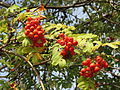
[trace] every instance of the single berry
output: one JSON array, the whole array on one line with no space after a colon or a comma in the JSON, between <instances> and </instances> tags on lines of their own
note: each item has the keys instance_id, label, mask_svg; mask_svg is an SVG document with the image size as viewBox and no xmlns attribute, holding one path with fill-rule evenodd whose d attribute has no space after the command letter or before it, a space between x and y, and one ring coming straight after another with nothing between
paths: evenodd
<instances>
[{"instance_id":1,"label":"single berry","mask_svg":"<svg viewBox=\"0 0 120 90\"><path fill-rule=\"evenodd\" d=\"M73 40L73 44L75 47L78 43L79 42L75 40L74 42Z\"/></svg>"},{"instance_id":2,"label":"single berry","mask_svg":"<svg viewBox=\"0 0 120 90\"><path fill-rule=\"evenodd\" d=\"M71 47L72 45L71 41L70 43L69 41L67 44L68 47Z\"/></svg>"},{"instance_id":3,"label":"single berry","mask_svg":"<svg viewBox=\"0 0 120 90\"><path fill-rule=\"evenodd\" d=\"M104 68L107 68L108 67L108 63L107 62L104 64Z\"/></svg>"},{"instance_id":4,"label":"single berry","mask_svg":"<svg viewBox=\"0 0 120 90\"><path fill-rule=\"evenodd\" d=\"M59 42L61 46L64 46L65 44L66 43L62 40Z\"/></svg>"},{"instance_id":5,"label":"single berry","mask_svg":"<svg viewBox=\"0 0 120 90\"><path fill-rule=\"evenodd\" d=\"M96 66L94 69L94 72L98 72L100 69L100 68Z\"/></svg>"},{"instance_id":6,"label":"single berry","mask_svg":"<svg viewBox=\"0 0 120 90\"><path fill-rule=\"evenodd\" d=\"M34 34L38 34L38 31L36 30L33 31Z\"/></svg>"},{"instance_id":7,"label":"single berry","mask_svg":"<svg viewBox=\"0 0 120 90\"><path fill-rule=\"evenodd\" d=\"M65 50L62 50L60 54L64 56L67 54Z\"/></svg>"},{"instance_id":8,"label":"single berry","mask_svg":"<svg viewBox=\"0 0 120 90\"><path fill-rule=\"evenodd\" d=\"M97 64L91 63L89 67L92 68L94 68L96 65Z\"/></svg>"},{"instance_id":9,"label":"single berry","mask_svg":"<svg viewBox=\"0 0 120 90\"><path fill-rule=\"evenodd\" d=\"M69 47L67 46L65 46L64 50L67 51L69 50Z\"/></svg>"},{"instance_id":10,"label":"single berry","mask_svg":"<svg viewBox=\"0 0 120 90\"><path fill-rule=\"evenodd\" d=\"M64 36L64 33L60 33L59 36L60 38L64 38L65 34Z\"/></svg>"},{"instance_id":11,"label":"single berry","mask_svg":"<svg viewBox=\"0 0 120 90\"><path fill-rule=\"evenodd\" d=\"M73 52L74 50L73 46L72 48L71 46L69 49L70 52Z\"/></svg>"},{"instance_id":12,"label":"single berry","mask_svg":"<svg viewBox=\"0 0 120 90\"><path fill-rule=\"evenodd\" d=\"M85 67L84 69L83 67L81 70L82 73L85 73L86 71Z\"/></svg>"},{"instance_id":13,"label":"single berry","mask_svg":"<svg viewBox=\"0 0 120 90\"><path fill-rule=\"evenodd\" d=\"M73 43L71 42L73 42L73 38L71 37L69 37L69 42Z\"/></svg>"},{"instance_id":14,"label":"single berry","mask_svg":"<svg viewBox=\"0 0 120 90\"><path fill-rule=\"evenodd\" d=\"M28 17L27 20L30 21L34 19L32 17Z\"/></svg>"},{"instance_id":15,"label":"single berry","mask_svg":"<svg viewBox=\"0 0 120 90\"><path fill-rule=\"evenodd\" d=\"M83 65L87 66L88 64L86 61L82 61L82 65Z\"/></svg>"}]
</instances>

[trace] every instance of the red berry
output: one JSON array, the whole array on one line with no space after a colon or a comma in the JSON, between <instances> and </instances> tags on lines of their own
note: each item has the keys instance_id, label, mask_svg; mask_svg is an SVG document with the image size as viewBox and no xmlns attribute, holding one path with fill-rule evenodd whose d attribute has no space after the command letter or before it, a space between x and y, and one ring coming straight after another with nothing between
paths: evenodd
<instances>
[{"instance_id":1,"label":"red berry","mask_svg":"<svg viewBox=\"0 0 120 90\"><path fill-rule=\"evenodd\" d=\"M65 44L66 43L62 40L59 42L61 46L64 46Z\"/></svg>"},{"instance_id":2,"label":"red berry","mask_svg":"<svg viewBox=\"0 0 120 90\"><path fill-rule=\"evenodd\" d=\"M86 61L88 65L88 67L91 63L91 59L89 58L87 58Z\"/></svg>"},{"instance_id":3,"label":"red berry","mask_svg":"<svg viewBox=\"0 0 120 90\"><path fill-rule=\"evenodd\" d=\"M25 31L25 35L28 35L30 32L29 31Z\"/></svg>"},{"instance_id":4,"label":"red berry","mask_svg":"<svg viewBox=\"0 0 120 90\"><path fill-rule=\"evenodd\" d=\"M70 43L69 41L67 44L68 47L71 47L72 45L71 41Z\"/></svg>"},{"instance_id":5,"label":"red berry","mask_svg":"<svg viewBox=\"0 0 120 90\"><path fill-rule=\"evenodd\" d=\"M84 73L80 72L80 75L83 76L84 76Z\"/></svg>"},{"instance_id":6,"label":"red berry","mask_svg":"<svg viewBox=\"0 0 120 90\"><path fill-rule=\"evenodd\" d=\"M38 35L41 36L42 35L42 31L38 31Z\"/></svg>"},{"instance_id":7,"label":"red berry","mask_svg":"<svg viewBox=\"0 0 120 90\"><path fill-rule=\"evenodd\" d=\"M96 61L96 66L100 68L102 68L102 66L97 62Z\"/></svg>"},{"instance_id":8,"label":"red berry","mask_svg":"<svg viewBox=\"0 0 120 90\"><path fill-rule=\"evenodd\" d=\"M91 63L89 67L92 68L94 68L96 65L97 64Z\"/></svg>"},{"instance_id":9,"label":"red berry","mask_svg":"<svg viewBox=\"0 0 120 90\"><path fill-rule=\"evenodd\" d=\"M34 34L38 34L38 31L36 30L33 31Z\"/></svg>"},{"instance_id":10,"label":"red berry","mask_svg":"<svg viewBox=\"0 0 120 90\"><path fill-rule=\"evenodd\" d=\"M108 63L107 62L104 64L104 68L107 68L108 67Z\"/></svg>"},{"instance_id":11,"label":"red berry","mask_svg":"<svg viewBox=\"0 0 120 90\"><path fill-rule=\"evenodd\" d=\"M68 42L69 38L68 37L64 37L64 41L67 42Z\"/></svg>"},{"instance_id":12,"label":"red berry","mask_svg":"<svg viewBox=\"0 0 120 90\"><path fill-rule=\"evenodd\" d=\"M46 31L43 29L41 29L42 33L44 33Z\"/></svg>"},{"instance_id":13,"label":"red berry","mask_svg":"<svg viewBox=\"0 0 120 90\"><path fill-rule=\"evenodd\" d=\"M31 31L28 36L28 37L33 38L34 36L34 35Z\"/></svg>"},{"instance_id":14,"label":"red berry","mask_svg":"<svg viewBox=\"0 0 120 90\"><path fill-rule=\"evenodd\" d=\"M37 26L36 30L40 31L42 28L42 26L40 25L38 26Z\"/></svg>"},{"instance_id":15,"label":"red berry","mask_svg":"<svg viewBox=\"0 0 120 90\"><path fill-rule=\"evenodd\" d=\"M64 33L61 33L60 32L59 37L64 38L65 34L64 36Z\"/></svg>"},{"instance_id":16,"label":"red berry","mask_svg":"<svg viewBox=\"0 0 120 90\"><path fill-rule=\"evenodd\" d=\"M58 38L57 43L60 43L61 41L61 39L59 39Z\"/></svg>"},{"instance_id":17,"label":"red berry","mask_svg":"<svg viewBox=\"0 0 120 90\"><path fill-rule=\"evenodd\" d=\"M83 67L81 70L82 73L85 73L86 71L85 67L84 69Z\"/></svg>"},{"instance_id":18,"label":"red berry","mask_svg":"<svg viewBox=\"0 0 120 90\"><path fill-rule=\"evenodd\" d=\"M100 68L96 66L94 69L94 72L98 72L100 69Z\"/></svg>"},{"instance_id":19,"label":"red berry","mask_svg":"<svg viewBox=\"0 0 120 90\"><path fill-rule=\"evenodd\" d=\"M69 50L69 47L67 46L65 46L64 50L67 51Z\"/></svg>"},{"instance_id":20,"label":"red berry","mask_svg":"<svg viewBox=\"0 0 120 90\"><path fill-rule=\"evenodd\" d=\"M91 77L91 74L89 73L85 73L85 75L83 76L87 77Z\"/></svg>"},{"instance_id":21,"label":"red berry","mask_svg":"<svg viewBox=\"0 0 120 90\"><path fill-rule=\"evenodd\" d=\"M31 23L27 21L25 24L27 24L25 25L29 24Z\"/></svg>"},{"instance_id":22,"label":"red berry","mask_svg":"<svg viewBox=\"0 0 120 90\"><path fill-rule=\"evenodd\" d=\"M29 29L29 26L25 26L24 30L25 28L25 30Z\"/></svg>"},{"instance_id":23,"label":"red berry","mask_svg":"<svg viewBox=\"0 0 120 90\"><path fill-rule=\"evenodd\" d=\"M39 26L36 24L34 24L34 27L37 28Z\"/></svg>"},{"instance_id":24,"label":"red berry","mask_svg":"<svg viewBox=\"0 0 120 90\"><path fill-rule=\"evenodd\" d=\"M83 65L87 66L88 64L86 61L82 61L82 65Z\"/></svg>"},{"instance_id":25,"label":"red berry","mask_svg":"<svg viewBox=\"0 0 120 90\"><path fill-rule=\"evenodd\" d=\"M30 29L25 30L30 33Z\"/></svg>"},{"instance_id":26,"label":"red berry","mask_svg":"<svg viewBox=\"0 0 120 90\"><path fill-rule=\"evenodd\" d=\"M30 21L34 19L32 17L28 17L27 20Z\"/></svg>"},{"instance_id":27,"label":"red berry","mask_svg":"<svg viewBox=\"0 0 120 90\"><path fill-rule=\"evenodd\" d=\"M69 49L70 52L73 52L74 50L73 46L72 48L71 46Z\"/></svg>"},{"instance_id":28,"label":"red berry","mask_svg":"<svg viewBox=\"0 0 120 90\"><path fill-rule=\"evenodd\" d=\"M34 23L35 24L39 24L39 20L34 20L33 24Z\"/></svg>"},{"instance_id":29,"label":"red berry","mask_svg":"<svg viewBox=\"0 0 120 90\"><path fill-rule=\"evenodd\" d=\"M103 59L100 63L101 66L103 67L105 65L106 61L104 60Z\"/></svg>"},{"instance_id":30,"label":"red berry","mask_svg":"<svg viewBox=\"0 0 120 90\"><path fill-rule=\"evenodd\" d=\"M73 51L69 53L72 55L75 55L75 52Z\"/></svg>"},{"instance_id":31,"label":"red berry","mask_svg":"<svg viewBox=\"0 0 120 90\"><path fill-rule=\"evenodd\" d=\"M91 62L91 59L89 58L86 59L87 62Z\"/></svg>"},{"instance_id":32,"label":"red berry","mask_svg":"<svg viewBox=\"0 0 120 90\"><path fill-rule=\"evenodd\" d=\"M73 40L73 44L75 47L78 43L79 42L75 40L74 42Z\"/></svg>"},{"instance_id":33,"label":"red berry","mask_svg":"<svg viewBox=\"0 0 120 90\"><path fill-rule=\"evenodd\" d=\"M45 40L47 39L43 38L41 39L42 43L45 43L47 41Z\"/></svg>"},{"instance_id":34,"label":"red berry","mask_svg":"<svg viewBox=\"0 0 120 90\"><path fill-rule=\"evenodd\" d=\"M34 35L34 38L38 38L39 36L38 35Z\"/></svg>"},{"instance_id":35,"label":"red berry","mask_svg":"<svg viewBox=\"0 0 120 90\"><path fill-rule=\"evenodd\" d=\"M90 67L88 67L87 66L86 71L90 71Z\"/></svg>"},{"instance_id":36,"label":"red berry","mask_svg":"<svg viewBox=\"0 0 120 90\"><path fill-rule=\"evenodd\" d=\"M60 54L64 56L67 54L65 50L62 50Z\"/></svg>"},{"instance_id":37,"label":"red berry","mask_svg":"<svg viewBox=\"0 0 120 90\"><path fill-rule=\"evenodd\" d=\"M71 42L73 42L73 38L71 37L69 37L69 42L73 43Z\"/></svg>"},{"instance_id":38,"label":"red berry","mask_svg":"<svg viewBox=\"0 0 120 90\"><path fill-rule=\"evenodd\" d=\"M34 26L31 26L30 29L30 31L33 31L34 30Z\"/></svg>"},{"instance_id":39,"label":"red berry","mask_svg":"<svg viewBox=\"0 0 120 90\"><path fill-rule=\"evenodd\" d=\"M44 43L40 43L39 46L39 47L43 47L44 45Z\"/></svg>"},{"instance_id":40,"label":"red berry","mask_svg":"<svg viewBox=\"0 0 120 90\"><path fill-rule=\"evenodd\" d=\"M98 56L96 56L96 60L97 62L101 62L103 60L102 57Z\"/></svg>"}]
</instances>

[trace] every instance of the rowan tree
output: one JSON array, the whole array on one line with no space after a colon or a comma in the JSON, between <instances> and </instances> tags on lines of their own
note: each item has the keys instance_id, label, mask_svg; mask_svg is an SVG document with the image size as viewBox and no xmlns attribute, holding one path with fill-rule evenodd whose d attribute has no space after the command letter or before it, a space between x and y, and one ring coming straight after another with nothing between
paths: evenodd
<instances>
[{"instance_id":1,"label":"rowan tree","mask_svg":"<svg viewBox=\"0 0 120 90\"><path fill-rule=\"evenodd\" d=\"M119 90L120 88L120 46L119 48L120 42L120 4L119 0L32 0L1 0L0 3L0 65L0 89L3 90L50 90L114 90L112 89Z\"/></svg>"}]
</instances>

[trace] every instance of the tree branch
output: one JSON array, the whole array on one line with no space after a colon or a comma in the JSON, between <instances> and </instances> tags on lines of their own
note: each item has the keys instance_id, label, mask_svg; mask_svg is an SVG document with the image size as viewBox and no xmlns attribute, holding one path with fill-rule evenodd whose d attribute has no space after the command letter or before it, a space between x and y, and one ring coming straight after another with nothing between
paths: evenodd
<instances>
[{"instance_id":1,"label":"tree branch","mask_svg":"<svg viewBox=\"0 0 120 90\"><path fill-rule=\"evenodd\" d=\"M0 2L0 6L8 8L12 5L2 2Z\"/></svg>"},{"instance_id":2,"label":"tree branch","mask_svg":"<svg viewBox=\"0 0 120 90\"><path fill-rule=\"evenodd\" d=\"M102 70L103 72L108 73L109 73L114 76L120 78L120 76L113 73L109 71Z\"/></svg>"},{"instance_id":3,"label":"tree branch","mask_svg":"<svg viewBox=\"0 0 120 90\"><path fill-rule=\"evenodd\" d=\"M116 85L112 83L104 83L106 84L101 83L97 86L100 87L98 86L109 85L119 88L120 88L120 86Z\"/></svg>"},{"instance_id":4,"label":"tree branch","mask_svg":"<svg viewBox=\"0 0 120 90\"><path fill-rule=\"evenodd\" d=\"M42 90L45 90L44 84L43 83L40 77L40 76L37 71L33 66L30 61L27 61L27 59L25 57L11 51L5 50L6 49L1 49L0 51L6 52L6 53L14 55L19 57L27 62L33 70L37 76L40 84L41 84Z\"/></svg>"},{"instance_id":5,"label":"tree branch","mask_svg":"<svg viewBox=\"0 0 120 90\"><path fill-rule=\"evenodd\" d=\"M74 8L83 6L88 5L91 3L107 3L113 6L112 7L114 6L112 4L116 5L118 4L108 1L104 1L92 0L88 0L74 3L73 5L65 6L49 6L47 5L49 1L49 0L48 1L45 6L46 9L63 9ZM0 2L0 6L2 6L8 8L12 5L10 5L9 4L2 2ZM27 7L30 9L35 8L40 6L33 6L31 7ZM116 9L115 6L114 9Z\"/></svg>"}]
</instances>

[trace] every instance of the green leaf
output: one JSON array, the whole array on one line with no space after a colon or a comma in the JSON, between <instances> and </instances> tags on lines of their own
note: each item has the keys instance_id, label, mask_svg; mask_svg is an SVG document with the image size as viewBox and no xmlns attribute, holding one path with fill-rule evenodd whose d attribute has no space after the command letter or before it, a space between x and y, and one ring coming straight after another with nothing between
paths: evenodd
<instances>
[{"instance_id":1,"label":"green leaf","mask_svg":"<svg viewBox=\"0 0 120 90\"><path fill-rule=\"evenodd\" d=\"M77 39L78 43L78 46L79 44L80 48L83 48L85 46L86 42L86 40L85 39L81 40L82 39Z\"/></svg>"},{"instance_id":2,"label":"green leaf","mask_svg":"<svg viewBox=\"0 0 120 90\"><path fill-rule=\"evenodd\" d=\"M12 12L13 14L14 10L15 10L19 8L21 8L17 5L16 4L12 5L12 6L8 8L8 11Z\"/></svg>"},{"instance_id":3,"label":"green leaf","mask_svg":"<svg viewBox=\"0 0 120 90\"><path fill-rule=\"evenodd\" d=\"M119 47L117 46L113 43L106 43L101 46L108 46L115 49Z\"/></svg>"},{"instance_id":4,"label":"green leaf","mask_svg":"<svg viewBox=\"0 0 120 90\"><path fill-rule=\"evenodd\" d=\"M76 49L74 51L75 53L80 54L80 50Z\"/></svg>"},{"instance_id":5,"label":"green leaf","mask_svg":"<svg viewBox=\"0 0 120 90\"><path fill-rule=\"evenodd\" d=\"M33 47L27 46L29 47L23 47L22 52L25 53L35 52L35 49Z\"/></svg>"},{"instance_id":6,"label":"green leaf","mask_svg":"<svg viewBox=\"0 0 120 90\"><path fill-rule=\"evenodd\" d=\"M6 61L2 59L1 61L0 59L0 62L6 65L8 65L6 66L10 68L14 66L9 63L11 62L6 62Z\"/></svg>"},{"instance_id":7,"label":"green leaf","mask_svg":"<svg viewBox=\"0 0 120 90\"><path fill-rule=\"evenodd\" d=\"M61 57L60 52L55 52L57 53L53 54L52 59L52 65L54 66L58 65L61 59L62 59L62 55Z\"/></svg>"},{"instance_id":8,"label":"green leaf","mask_svg":"<svg viewBox=\"0 0 120 90\"><path fill-rule=\"evenodd\" d=\"M0 21L0 32L6 32L8 30L7 27L7 21L4 19Z\"/></svg>"},{"instance_id":9,"label":"green leaf","mask_svg":"<svg viewBox=\"0 0 120 90\"><path fill-rule=\"evenodd\" d=\"M61 59L59 62L59 65L61 68L66 66L66 60L65 59Z\"/></svg>"},{"instance_id":10,"label":"green leaf","mask_svg":"<svg viewBox=\"0 0 120 90\"><path fill-rule=\"evenodd\" d=\"M87 43L84 45L86 45L84 49L83 48L83 52L90 52L91 54L92 51L93 43L89 42L85 42Z\"/></svg>"},{"instance_id":11,"label":"green leaf","mask_svg":"<svg viewBox=\"0 0 120 90\"><path fill-rule=\"evenodd\" d=\"M79 34L78 38L90 39L91 38L98 38L98 36L91 33L87 34Z\"/></svg>"},{"instance_id":12,"label":"green leaf","mask_svg":"<svg viewBox=\"0 0 120 90\"><path fill-rule=\"evenodd\" d=\"M35 65L39 64L39 60L37 56L38 55L33 55L32 59L32 63Z\"/></svg>"},{"instance_id":13,"label":"green leaf","mask_svg":"<svg viewBox=\"0 0 120 90\"><path fill-rule=\"evenodd\" d=\"M102 42L100 41L94 41L93 43L97 44L91 49L94 51L99 48L102 44Z\"/></svg>"},{"instance_id":14,"label":"green leaf","mask_svg":"<svg viewBox=\"0 0 120 90\"><path fill-rule=\"evenodd\" d=\"M23 47L30 45L30 43L29 39L25 38L22 42L22 46L25 46Z\"/></svg>"},{"instance_id":15,"label":"green leaf","mask_svg":"<svg viewBox=\"0 0 120 90\"><path fill-rule=\"evenodd\" d=\"M92 78L86 78L82 76L79 78L78 79L77 83L78 81L78 83L77 87L82 89L85 90L92 90L90 89L95 90L95 84L93 80L90 79Z\"/></svg>"}]
</instances>

